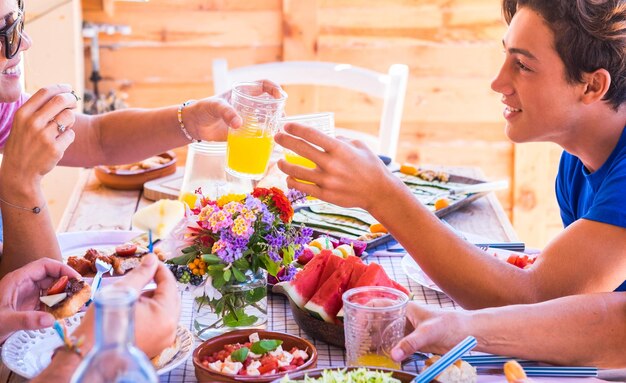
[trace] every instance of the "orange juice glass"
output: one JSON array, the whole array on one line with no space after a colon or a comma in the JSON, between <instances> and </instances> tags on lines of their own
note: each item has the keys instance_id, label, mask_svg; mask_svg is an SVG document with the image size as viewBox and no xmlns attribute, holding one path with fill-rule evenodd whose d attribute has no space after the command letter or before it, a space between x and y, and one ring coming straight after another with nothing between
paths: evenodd
<instances>
[{"instance_id":1,"label":"orange juice glass","mask_svg":"<svg viewBox=\"0 0 626 383\"><path fill-rule=\"evenodd\" d=\"M286 93L280 88L268 89L268 85L261 82L235 83L231 96L231 103L243 120L243 126L237 129L229 128L227 141L226 172L236 177L257 180L261 179L265 174L273 147L273 138L278 126L278 120L282 115L287 97Z\"/></svg>"},{"instance_id":2,"label":"orange juice glass","mask_svg":"<svg viewBox=\"0 0 626 383\"><path fill-rule=\"evenodd\" d=\"M314 128L323 132L328 135L334 137L335 135L334 113L330 112L325 112L321 113L300 115L296 115L281 119L280 123L281 127L288 123L297 123ZM288 149L284 149L285 160L289 163L312 169L316 167L315 163L308 159L303 157L296 153Z\"/></svg>"}]
</instances>

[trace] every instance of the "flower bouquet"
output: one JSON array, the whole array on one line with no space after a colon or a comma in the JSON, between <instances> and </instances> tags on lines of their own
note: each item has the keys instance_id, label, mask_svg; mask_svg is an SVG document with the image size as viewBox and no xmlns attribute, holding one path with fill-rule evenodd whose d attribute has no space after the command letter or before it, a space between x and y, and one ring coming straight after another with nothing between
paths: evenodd
<instances>
[{"instance_id":1,"label":"flower bouquet","mask_svg":"<svg viewBox=\"0 0 626 383\"><path fill-rule=\"evenodd\" d=\"M290 280L296 271L292 263L303 251L303 247L311 240L312 229L291 224L293 213L292 203L305 197L302 193L292 190L286 194L279 188L256 188L249 194L229 194L214 200L203 197L200 189L195 192L198 198L193 209L188 210L186 218L173 232L176 245L175 254L181 254L169 260L170 268L180 283L189 285L194 296L195 319L194 324L198 336L202 338L237 327L258 327L267 321L267 275L274 277L280 276L280 280Z\"/></svg>"}]
</instances>

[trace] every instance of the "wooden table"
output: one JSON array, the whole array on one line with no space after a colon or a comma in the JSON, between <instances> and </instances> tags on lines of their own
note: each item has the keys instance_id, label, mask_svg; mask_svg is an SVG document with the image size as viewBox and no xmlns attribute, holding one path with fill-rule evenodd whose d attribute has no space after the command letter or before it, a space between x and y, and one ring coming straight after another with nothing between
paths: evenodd
<instances>
[{"instance_id":1,"label":"wooden table","mask_svg":"<svg viewBox=\"0 0 626 383\"><path fill-rule=\"evenodd\" d=\"M82 171L79 181L69 202L64 216L58 228L58 232L104 230L130 230L132 214L138 209L153 202L143 198L140 191L119 191L108 189L99 183L90 169ZM492 193L472 203L469 207L450 214L446 219L452 226L465 232L482 236L494 241L519 241L509 221L494 194ZM401 258L370 257L369 261L379 262L388 272L392 271L397 280L410 288L415 295L415 299L426 304L433 304L443 307L459 308L447 296L425 288L408 279L402 272L396 273ZM337 348L316 342L320 355L318 367L338 366L344 364L343 352ZM161 381L188 382L196 382L191 363L187 363L170 373L161 377ZM2 365L0 369L0 382L17 382L25 381ZM275 330L284 331L302 335L290 316L283 320L290 322L279 327L269 325ZM463 168L453 170L455 173L475 178L482 178L480 170ZM270 308L279 305L285 306L286 302L282 297L270 296L269 301ZM503 377L487 376L479 376L479 382L502 381ZM191 299L183 294L183 311L191 311L190 304ZM557 380L544 379L547 382ZM191 326L190 320L186 325ZM273 318L269 318L270 324Z\"/></svg>"}]
</instances>

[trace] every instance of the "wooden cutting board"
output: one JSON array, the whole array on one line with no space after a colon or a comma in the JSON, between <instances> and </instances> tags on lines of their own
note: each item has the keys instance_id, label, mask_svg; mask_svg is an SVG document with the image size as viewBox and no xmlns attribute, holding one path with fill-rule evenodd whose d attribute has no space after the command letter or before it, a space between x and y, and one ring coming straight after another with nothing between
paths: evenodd
<instances>
[{"instance_id":1,"label":"wooden cutting board","mask_svg":"<svg viewBox=\"0 0 626 383\"><path fill-rule=\"evenodd\" d=\"M176 172L172 175L149 181L144 184L143 194L145 198L155 201L162 199L178 199L179 194L183 179L184 173L184 167L177 167Z\"/></svg>"}]
</instances>

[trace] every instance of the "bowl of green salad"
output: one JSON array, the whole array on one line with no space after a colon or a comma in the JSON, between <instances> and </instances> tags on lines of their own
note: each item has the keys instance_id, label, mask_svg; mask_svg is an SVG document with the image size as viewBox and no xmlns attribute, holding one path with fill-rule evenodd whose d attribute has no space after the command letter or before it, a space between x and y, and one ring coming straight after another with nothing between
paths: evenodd
<instances>
[{"instance_id":1,"label":"bowl of green salad","mask_svg":"<svg viewBox=\"0 0 626 383\"><path fill-rule=\"evenodd\" d=\"M335 382L368 383L374 382L379 383L410 383L417 375L409 372L382 368L349 367L335 369L315 369L290 373L281 378L274 381L271 383L331 383Z\"/></svg>"}]
</instances>

